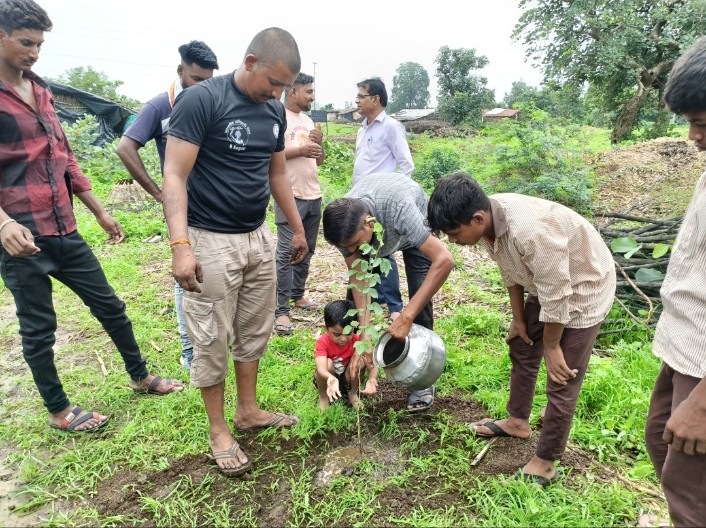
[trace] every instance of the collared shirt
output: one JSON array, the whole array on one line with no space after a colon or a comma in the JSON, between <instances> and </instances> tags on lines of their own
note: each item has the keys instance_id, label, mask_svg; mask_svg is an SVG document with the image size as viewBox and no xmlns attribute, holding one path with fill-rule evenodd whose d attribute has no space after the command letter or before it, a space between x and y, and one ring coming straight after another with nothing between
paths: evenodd
<instances>
[{"instance_id":1,"label":"collared shirt","mask_svg":"<svg viewBox=\"0 0 706 528\"><path fill-rule=\"evenodd\" d=\"M686 213L678 235L672 249L667 272L660 291L663 308L656 330L653 345L653 352L672 368L682 374L702 379L706 374L706 177L705 172L698 182L690 205Z\"/></svg>"},{"instance_id":2,"label":"collared shirt","mask_svg":"<svg viewBox=\"0 0 706 528\"><path fill-rule=\"evenodd\" d=\"M31 231L34 236L55 236L73 233L77 228L66 180L70 180L72 191L76 193L92 189L89 180L82 174L54 108L53 97L46 83L32 72L23 75L31 81L38 108L36 112L20 96L13 88L0 82L0 207L12 218Z\"/></svg>"},{"instance_id":3,"label":"collared shirt","mask_svg":"<svg viewBox=\"0 0 706 528\"><path fill-rule=\"evenodd\" d=\"M357 185L363 176L374 173L390 173L395 172L396 168L404 175L410 177L414 169L414 165L403 125L391 117L383 110L370 124L366 117L357 133L355 158L353 176L353 186Z\"/></svg>"},{"instance_id":4,"label":"collared shirt","mask_svg":"<svg viewBox=\"0 0 706 528\"><path fill-rule=\"evenodd\" d=\"M608 248L596 229L578 213L560 204L537 198L508 193L492 195L490 199L495 237L494 243L482 237L481 243L498 265L506 286L521 285L532 294L537 295L541 305L540 320L547 323L558 323L570 328L587 328L602 322L612 306L616 284L614 261Z\"/></svg>"},{"instance_id":5,"label":"collared shirt","mask_svg":"<svg viewBox=\"0 0 706 528\"><path fill-rule=\"evenodd\" d=\"M360 199L366 204L371 214L383 227L384 231L382 244L378 250L378 256L386 257L397 251L414 247L419 248L428 238L431 234L426 217L428 197L419 184L410 178L403 177L397 173L371 174L362 178L360 184L347 193L345 197ZM339 248L344 256L350 256L350 252L345 248Z\"/></svg>"}]
</instances>

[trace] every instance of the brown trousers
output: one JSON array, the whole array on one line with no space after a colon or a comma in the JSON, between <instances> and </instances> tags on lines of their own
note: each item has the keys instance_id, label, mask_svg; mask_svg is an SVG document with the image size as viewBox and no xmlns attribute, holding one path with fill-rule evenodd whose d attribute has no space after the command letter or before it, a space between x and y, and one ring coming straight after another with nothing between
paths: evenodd
<instances>
[{"instance_id":1,"label":"brown trousers","mask_svg":"<svg viewBox=\"0 0 706 528\"><path fill-rule=\"evenodd\" d=\"M560 343L568 368L579 370L577 376L564 385L560 385L554 382L547 376L547 386L546 391L548 402L536 454L541 459L553 461L559 459L565 450L580 390L595 341L600 327L600 323L588 328L565 328ZM510 357L512 365L510 381L510 396L506 409L510 416L522 419L529 419L531 411L538 373L544 353L543 335L544 323L538 320L541 309L538 297L530 295L525 304L525 319L528 335L533 342L531 346L518 337L510 341Z\"/></svg>"},{"instance_id":2,"label":"brown trousers","mask_svg":"<svg viewBox=\"0 0 706 528\"><path fill-rule=\"evenodd\" d=\"M675 408L687 397L701 380L697 378L681 374L663 363L653 390L645 431L648 452L662 484L669 508L670 517L674 526L706 526L706 455L689 455L673 450L662 438L666 424Z\"/></svg>"}]
</instances>

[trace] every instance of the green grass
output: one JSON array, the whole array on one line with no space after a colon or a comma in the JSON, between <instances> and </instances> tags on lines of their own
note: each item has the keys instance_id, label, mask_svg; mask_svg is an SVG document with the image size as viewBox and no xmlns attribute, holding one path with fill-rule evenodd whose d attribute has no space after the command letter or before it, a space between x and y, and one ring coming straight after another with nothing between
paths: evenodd
<instances>
[{"instance_id":1,"label":"green grass","mask_svg":"<svg viewBox=\"0 0 706 528\"><path fill-rule=\"evenodd\" d=\"M348 407L336 404L325 414L318 412L316 390L312 383L314 335L300 329L294 338L273 337L259 368L258 401L263 408L298 414L303 422L293 430L265 431L244 445L256 465L252 480L226 480L213 470L198 472L206 463L201 454L208 452L207 421L198 389L188 388L178 395L161 398L135 395L127 387L128 379L118 353L95 320L69 289L57 284L54 298L62 340L55 357L63 382L74 403L111 414L111 424L95 435L69 436L47 427L47 417L19 351L16 320L11 319L0 328L0 359L17 380L15 386L0 385L0 441L9 451L4 464L19 472L25 492L18 508L25 513L39 511L47 526L197 526L260 525L315 526L624 526L633 522L646 498L638 486L653 487L656 481L645 454L643 431L649 395L660 362L651 355L649 334L639 331L600 338L596 346L602 355L592 358L571 434L571 445L590 452L625 478L607 481L598 469L578 474L544 492L503 475L480 476L469 464L486 443L469 435L466 427L445 411L414 417L392 409L373 417L367 408L362 415L366 440L395 455L395 465L371 458L356 463L350 476L336 478L325 488L315 486L312 479L323 463L321 454L356 440L356 414ZM491 414L502 417L507 399L510 364L504 337L509 320L507 293L493 264L466 264L452 245L459 267L456 282L444 284L444 294L455 299L435 328L447 346L448 365L438 383L441 394L480 401ZM105 235L82 206L76 208L81 231L101 260L110 283L125 302L140 345L151 369L165 377L184 378L178 362L180 347L174 314L169 251L164 243L146 244L140 241L157 232L165 233L159 206L149 204L143 210L116 212L129 237L123 245L106 246ZM116 481L127 498L105 513L100 513L106 484ZM230 420L237 401L232 371L226 382L226 418ZM542 368L533 408L533 424L546 400L542 390L547 376ZM173 464L193 459L197 472L170 473ZM413 150L420 152L435 140L416 136ZM472 145L452 140L465 156L472 156ZM12 298L0 283L0 306ZM104 199L110 186L96 186L96 192ZM631 479L637 486L625 486L625 479ZM328 187L340 190L341 180ZM616 309L611 318L625 317ZM104 376L99 357L108 372Z\"/></svg>"}]
</instances>

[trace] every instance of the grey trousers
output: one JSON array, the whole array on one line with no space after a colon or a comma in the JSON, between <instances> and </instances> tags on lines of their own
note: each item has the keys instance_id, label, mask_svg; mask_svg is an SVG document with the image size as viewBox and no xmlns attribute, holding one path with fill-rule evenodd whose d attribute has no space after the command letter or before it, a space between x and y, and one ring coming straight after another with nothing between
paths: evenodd
<instances>
[{"instance_id":1,"label":"grey trousers","mask_svg":"<svg viewBox=\"0 0 706 528\"><path fill-rule=\"evenodd\" d=\"M309 253L302 262L294 266L290 264L292 245L293 232L280 208L275 203L275 220L277 228L276 266L277 274L277 305L275 316L289 315L290 311L290 299L295 301L304 297L305 285L309 272L310 262L316 247L320 222L322 217L321 199L309 200L294 199L304 227Z\"/></svg>"}]
</instances>

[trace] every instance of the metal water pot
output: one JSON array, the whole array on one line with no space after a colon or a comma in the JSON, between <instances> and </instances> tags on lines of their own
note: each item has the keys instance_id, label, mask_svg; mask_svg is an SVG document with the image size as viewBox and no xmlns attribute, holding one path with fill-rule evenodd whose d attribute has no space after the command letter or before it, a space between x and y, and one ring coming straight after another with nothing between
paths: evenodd
<instances>
[{"instance_id":1,"label":"metal water pot","mask_svg":"<svg viewBox=\"0 0 706 528\"><path fill-rule=\"evenodd\" d=\"M409 333L404 341L395 340L389 333L384 333L375 348L373 354L376 365L383 369L390 380L396 385L416 390L427 388L434 384L441 374L444 368L446 359L445 347L440 337L431 330L417 324L413 324Z\"/></svg>"}]
</instances>

